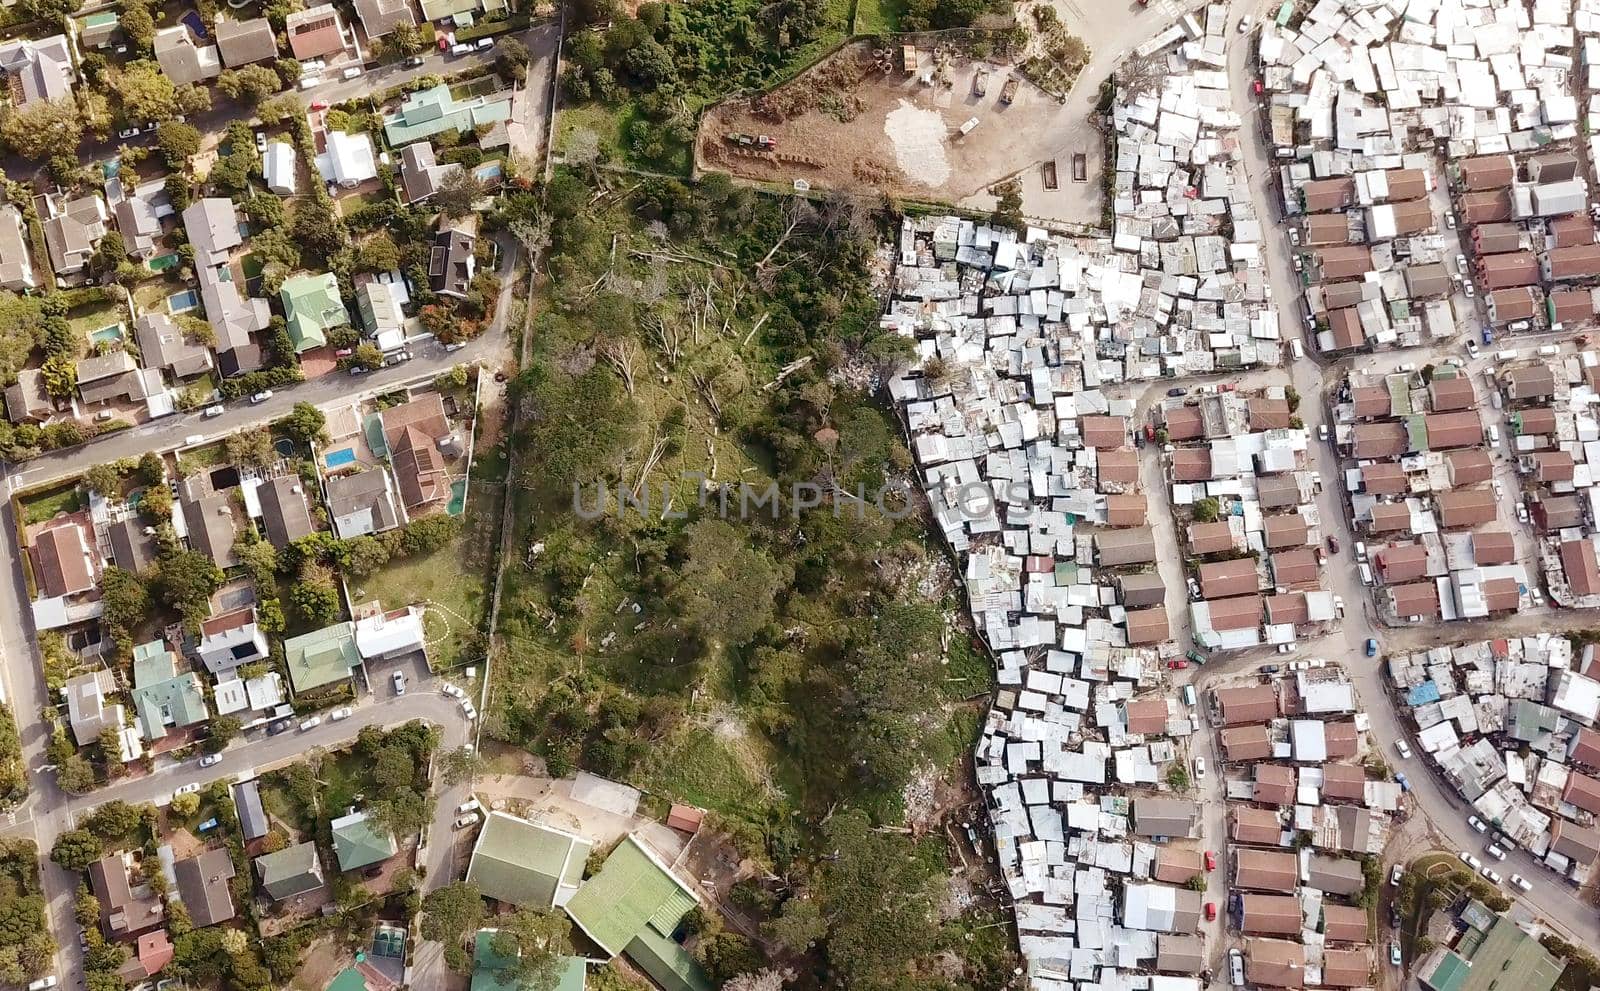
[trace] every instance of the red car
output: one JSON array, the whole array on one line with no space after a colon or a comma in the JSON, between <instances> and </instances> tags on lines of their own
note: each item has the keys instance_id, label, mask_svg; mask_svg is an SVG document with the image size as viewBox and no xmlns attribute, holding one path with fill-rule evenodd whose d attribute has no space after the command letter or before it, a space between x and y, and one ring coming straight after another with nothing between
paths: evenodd
<instances>
[{"instance_id":1,"label":"red car","mask_svg":"<svg viewBox=\"0 0 1600 991\"><path fill-rule=\"evenodd\" d=\"M1207 921L1214 921L1217 916L1216 904L1208 901L1205 905L1205 917Z\"/></svg>"},{"instance_id":2,"label":"red car","mask_svg":"<svg viewBox=\"0 0 1600 991\"><path fill-rule=\"evenodd\" d=\"M1207 872L1216 870L1216 854L1212 851L1205 851L1205 864Z\"/></svg>"},{"instance_id":3,"label":"red car","mask_svg":"<svg viewBox=\"0 0 1600 991\"><path fill-rule=\"evenodd\" d=\"M1153 424L1147 424L1144 427L1144 432L1146 440L1153 443L1156 439L1156 429Z\"/></svg>"},{"instance_id":4,"label":"red car","mask_svg":"<svg viewBox=\"0 0 1600 991\"><path fill-rule=\"evenodd\" d=\"M325 110L329 107L327 103L323 101L317 101L310 104L310 110L315 111Z\"/></svg>"},{"instance_id":5,"label":"red car","mask_svg":"<svg viewBox=\"0 0 1600 991\"><path fill-rule=\"evenodd\" d=\"M1170 670L1178 670L1186 668L1188 664L1187 660L1178 659L1168 661L1167 666Z\"/></svg>"},{"instance_id":6,"label":"red car","mask_svg":"<svg viewBox=\"0 0 1600 991\"><path fill-rule=\"evenodd\" d=\"M1252 90L1255 95L1261 95L1264 89L1262 81L1259 79L1255 79L1252 84Z\"/></svg>"}]
</instances>

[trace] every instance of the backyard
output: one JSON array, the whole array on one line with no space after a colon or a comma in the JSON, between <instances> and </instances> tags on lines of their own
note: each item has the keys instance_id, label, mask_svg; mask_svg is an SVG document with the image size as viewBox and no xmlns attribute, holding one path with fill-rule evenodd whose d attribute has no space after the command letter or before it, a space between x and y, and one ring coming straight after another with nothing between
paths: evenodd
<instances>
[{"instance_id":1,"label":"backyard","mask_svg":"<svg viewBox=\"0 0 1600 991\"><path fill-rule=\"evenodd\" d=\"M71 513L82 509L85 504L83 493L76 480L57 487L19 495L17 499L20 510L20 517L24 526L29 526L46 521L61 513Z\"/></svg>"}]
</instances>

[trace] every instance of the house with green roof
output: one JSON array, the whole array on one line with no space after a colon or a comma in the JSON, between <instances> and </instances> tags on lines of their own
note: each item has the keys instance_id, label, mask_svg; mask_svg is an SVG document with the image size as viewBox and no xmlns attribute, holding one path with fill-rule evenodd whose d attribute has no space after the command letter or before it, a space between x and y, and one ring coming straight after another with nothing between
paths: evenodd
<instances>
[{"instance_id":1,"label":"house with green roof","mask_svg":"<svg viewBox=\"0 0 1600 991\"><path fill-rule=\"evenodd\" d=\"M339 292L337 277L330 273L301 275L285 280L280 289L280 298L284 307L286 324L296 352L300 353L327 344L327 332L335 328L350 325L350 318Z\"/></svg>"},{"instance_id":2,"label":"house with green roof","mask_svg":"<svg viewBox=\"0 0 1600 991\"><path fill-rule=\"evenodd\" d=\"M362 664L356 644L353 624L345 621L285 641L284 649L292 690L297 694L329 685L350 677L353 670Z\"/></svg>"},{"instance_id":3,"label":"house with green roof","mask_svg":"<svg viewBox=\"0 0 1600 991\"><path fill-rule=\"evenodd\" d=\"M442 83L431 88L415 92L407 96L397 111L384 118L385 135L390 145L397 147L453 130L463 134L480 126L507 121L511 115L511 100L508 94L496 94L459 100L454 97L448 84Z\"/></svg>"},{"instance_id":4,"label":"house with green roof","mask_svg":"<svg viewBox=\"0 0 1600 991\"><path fill-rule=\"evenodd\" d=\"M1427 991L1507 991L1513 982L1517 991L1552 991L1564 968L1564 962L1550 954L1535 937L1504 915L1496 916L1487 930L1470 927L1453 948L1440 948L1433 951L1417 968L1418 980Z\"/></svg>"},{"instance_id":5,"label":"house with green roof","mask_svg":"<svg viewBox=\"0 0 1600 991\"><path fill-rule=\"evenodd\" d=\"M493 945L497 929L483 929L476 934L471 991L530 991L531 983L518 985L501 974L516 959L512 956L495 952ZM551 991L584 991L586 980L585 964L581 957L570 956L561 958L561 973Z\"/></svg>"},{"instance_id":6,"label":"house with green roof","mask_svg":"<svg viewBox=\"0 0 1600 991\"><path fill-rule=\"evenodd\" d=\"M324 884L324 876L314 842L304 842L256 858L255 863L262 886L275 901L281 901L316 889Z\"/></svg>"},{"instance_id":7,"label":"house with green roof","mask_svg":"<svg viewBox=\"0 0 1600 991\"><path fill-rule=\"evenodd\" d=\"M374 829L367 812L356 812L331 820L330 826L336 857L341 871L345 872L362 868L381 862L395 855L397 847L391 834Z\"/></svg>"},{"instance_id":8,"label":"house with green roof","mask_svg":"<svg viewBox=\"0 0 1600 991\"><path fill-rule=\"evenodd\" d=\"M467 875L468 882L476 884L483 896L512 905L546 910L565 905L578 890L584 866L591 849L589 841L551 826L534 822L501 812L490 812L477 837Z\"/></svg>"},{"instance_id":9,"label":"house with green roof","mask_svg":"<svg viewBox=\"0 0 1600 991\"><path fill-rule=\"evenodd\" d=\"M155 640L135 646L133 653L133 707L141 734L145 740L154 741L166 737L169 726L181 729L205 722L209 717L200 680L196 672L179 670L179 657L169 650L163 640Z\"/></svg>"},{"instance_id":10,"label":"house with green roof","mask_svg":"<svg viewBox=\"0 0 1600 991\"><path fill-rule=\"evenodd\" d=\"M708 977L684 947L672 938L685 915L699 904L692 890L675 876L634 835L628 835L608 857L599 873L587 881L564 907L574 923L610 956L625 955L667 991L712 991Z\"/></svg>"}]
</instances>

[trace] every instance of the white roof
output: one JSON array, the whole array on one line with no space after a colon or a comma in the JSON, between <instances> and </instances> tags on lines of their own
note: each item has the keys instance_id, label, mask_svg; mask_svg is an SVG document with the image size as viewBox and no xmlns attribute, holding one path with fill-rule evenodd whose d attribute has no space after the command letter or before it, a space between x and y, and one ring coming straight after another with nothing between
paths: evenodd
<instances>
[{"instance_id":1,"label":"white roof","mask_svg":"<svg viewBox=\"0 0 1600 991\"><path fill-rule=\"evenodd\" d=\"M364 659L388 654L396 651L422 648L424 641L421 611L412 607L399 616L379 613L357 621L355 625L356 646Z\"/></svg>"},{"instance_id":2,"label":"white roof","mask_svg":"<svg viewBox=\"0 0 1600 991\"><path fill-rule=\"evenodd\" d=\"M272 192L282 195L289 195L295 193L296 185L295 156L293 149L287 142L273 141L268 144L266 153L263 157L263 171L266 184Z\"/></svg>"},{"instance_id":3,"label":"white roof","mask_svg":"<svg viewBox=\"0 0 1600 991\"><path fill-rule=\"evenodd\" d=\"M317 168L327 181L352 184L375 178L377 174L376 162L370 137L365 134L350 134L339 131L326 132L326 152L317 158Z\"/></svg>"},{"instance_id":4,"label":"white roof","mask_svg":"<svg viewBox=\"0 0 1600 991\"><path fill-rule=\"evenodd\" d=\"M216 684L214 691L214 699L218 715L225 715L246 710L249 706L244 682L236 677Z\"/></svg>"}]
</instances>

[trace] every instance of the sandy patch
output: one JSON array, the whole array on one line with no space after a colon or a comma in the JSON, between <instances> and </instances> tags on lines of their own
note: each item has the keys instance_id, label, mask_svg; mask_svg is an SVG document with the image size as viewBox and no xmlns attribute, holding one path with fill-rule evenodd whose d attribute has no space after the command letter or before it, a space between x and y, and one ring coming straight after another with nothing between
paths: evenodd
<instances>
[{"instance_id":1,"label":"sandy patch","mask_svg":"<svg viewBox=\"0 0 1600 991\"><path fill-rule=\"evenodd\" d=\"M951 172L945 147L949 131L937 110L921 108L902 98L898 107L886 116L883 130L892 143L897 165L910 180L930 187L942 185L949 179Z\"/></svg>"}]
</instances>

